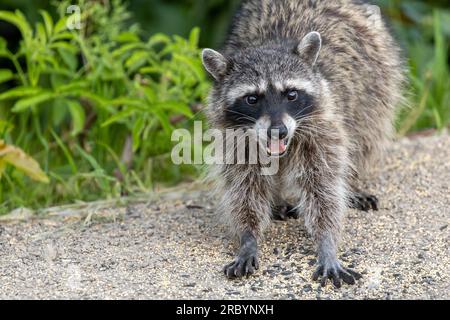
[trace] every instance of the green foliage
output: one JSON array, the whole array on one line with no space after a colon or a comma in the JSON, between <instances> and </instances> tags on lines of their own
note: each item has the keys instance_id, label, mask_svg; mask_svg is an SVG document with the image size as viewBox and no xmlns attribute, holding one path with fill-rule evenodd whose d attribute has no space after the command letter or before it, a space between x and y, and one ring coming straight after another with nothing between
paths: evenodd
<instances>
[{"instance_id":1,"label":"green foliage","mask_svg":"<svg viewBox=\"0 0 450 320\"><path fill-rule=\"evenodd\" d=\"M157 182L172 183L196 174L196 168L173 166L169 158L171 149L170 134L174 128L191 128L192 120L205 97L209 86L199 60L199 45L218 48L223 41L232 13L241 0L61 0L1 0L0 8L0 33L8 36L7 40L0 37L0 139L16 154L31 155L50 178L50 184L46 185L34 182L14 166L13 158L8 158L8 166L2 165L2 175L0 181L0 214L18 206L39 207L72 202L81 200L86 201L151 190ZM429 128L444 129L450 123L450 69L449 65L450 21L450 3L446 0L419 1L403 0L373 0L389 18L396 35L403 45L410 78L409 108L405 108L400 115L398 125L399 135ZM71 3L82 7L82 30L67 30L67 22L73 22L73 17L66 16L66 9ZM14 28L21 32L20 43L14 37ZM203 32L200 40L198 29L194 26L200 26ZM170 37L165 34L179 34L183 37Z\"/></svg>"},{"instance_id":2,"label":"green foliage","mask_svg":"<svg viewBox=\"0 0 450 320\"><path fill-rule=\"evenodd\" d=\"M404 47L410 72L409 73L412 94L409 100L410 108L404 109L400 116L398 127L400 135L429 128L445 129L450 123L450 68L449 64L450 10L433 8L428 3L420 1L398 1L379 1L390 17L394 28Z\"/></svg>"},{"instance_id":3,"label":"green foliage","mask_svg":"<svg viewBox=\"0 0 450 320\"><path fill-rule=\"evenodd\" d=\"M78 200L93 200L99 197L114 197L124 193L145 192L156 178L174 182L180 179L184 169L170 165L171 133L176 126L189 128L196 106L204 100L209 85L201 66L198 47L199 29L194 29L188 39L157 34L143 42L137 34L138 27L127 28L128 14L120 0L111 1L111 7L88 1L83 3L82 30L67 30L67 21L73 18L64 16L68 2L62 1L60 9L60 19L54 21L46 11L41 11L42 20L32 27L21 12L0 11L0 19L14 25L21 31L22 39L18 49L12 53L5 40L0 38L0 57L10 60L15 70L0 70L0 83L15 85L11 88L0 92L0 135L6 142L19 146L38 161L51 178L50 186L33 185L22 173L7 167L0 182L0 212L19 206L46 206Z\"/></svg>"}]
</instances>

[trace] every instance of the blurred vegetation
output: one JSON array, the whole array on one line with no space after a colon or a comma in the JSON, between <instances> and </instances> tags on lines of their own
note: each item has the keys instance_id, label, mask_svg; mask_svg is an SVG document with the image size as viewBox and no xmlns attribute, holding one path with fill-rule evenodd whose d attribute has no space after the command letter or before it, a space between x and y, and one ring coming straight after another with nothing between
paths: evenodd
<instances>
[{"instance_id":1,"label":"blurred vegetation","mask_svg":"<svg viewBox=\"0 0 450 320\"><path fill-rule=\"evenodd\" d=\"M450 1L384 1L375 1L383 8L391 23L394 30L404 49L406 62L409 69L409 75L411 86L411 93L409 97L409 108L405 108L400 115L398 123L399 135L404 135L410 132L431 128L443 129L450 124L450 45Z\"/></svg>"},{"instance_id":2,"label":"blurred vegetation","mask_svg":"<svg viewBox=\"0 0 450 320\"><path fill-rule=\"evenodd\" d=\"M82 30L68 30L66 26L74 20L66 11L72 1L4 0L0 3L0 214L21 206L33 208L151 191L159 183L176 183L199 174L196 167L177 167L170 162L170 135L174 128L191 128L194 119L201 118L200 110L210 85L200 63L199 47L220 47L226 33L230 17L240 0L75 0L82 8ZM399 135L431 128L442 130L450 124L450 69L449 65L450 5L448 1L429 1L379 0L372 2L382 8L405 51L405 59L410 70L409 107L402 110L398 122Z\"/></svg>"},{"instance_id":3,"label":"blurred vegetation","mask_svg":"<svg viewBox=\"0 0 450 320\"><path fill-rule=\"evenodd\" d=\"M125 24L130 16L119 0L114 0L109 6L90 1L82 2L82 30L69 31L66 26L76 22L64 15L69 2L64 2L58 7L59 18L54 20L46 11L40 11L42 18L33 28L21 12L0 11L0 19L17 27L22 36L18 48L10 49L4 39L0 38L0 56L12 64L12 69L0 69L0 81L6 84L0 94L0 134L8 145L20 147L40 163L51 182L45 186L29 182L22 167L6 166L2 171L0 187L0 202L4 211L19 206L37 207L81 200L94 200L100 197L110 197L150 191L154 180L165 181L178 181L194 169L171 166L170 157L171 148L170 137L174 128L189 128L199 104L205 99L209 86L199 58L199 29L193 29L187 39L156 33L144 41L138 36L138 27Z\"/></svg>"}]
</instances>

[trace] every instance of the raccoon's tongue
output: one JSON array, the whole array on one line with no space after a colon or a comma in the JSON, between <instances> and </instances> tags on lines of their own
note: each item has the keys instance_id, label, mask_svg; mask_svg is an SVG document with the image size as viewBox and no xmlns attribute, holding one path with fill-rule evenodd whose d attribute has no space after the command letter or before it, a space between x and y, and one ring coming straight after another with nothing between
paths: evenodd
<instances>
[{"instance_id":1,"label":"raccoon's tongue","mask_svg":"<svg viewBox=\"0 0 450 320\"><path fill-rule=\"evenodd\" d=\"M287 147L284 139L280 139L282 140L270 140L270 142L268 142L268 150L270 154L282 154L286 151Z\"/></svg>"}]
</instances>

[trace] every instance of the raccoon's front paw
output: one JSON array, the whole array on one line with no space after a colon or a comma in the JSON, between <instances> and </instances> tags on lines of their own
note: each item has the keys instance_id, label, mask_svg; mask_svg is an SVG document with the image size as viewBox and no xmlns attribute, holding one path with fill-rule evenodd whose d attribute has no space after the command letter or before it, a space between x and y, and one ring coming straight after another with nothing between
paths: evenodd
<instances>
[{"instance_id":1,"label":"raccoon's front paw","mask_svg":"<svg viewBox=\"0 0 450 320\"><path fill-rule=\"evenodd\" d=\"M243 277L248 277L254 274L259 268L259 263L258 258L256 254L249 254L251 255L238 256L233 262L229 264L224 267L224 272L226 276L230 279L242 278Z\"/></svg>"},{"instance_id":2,"label":"raccoon's front paw","mask_svg":"<svg viewBox=\"0 0 450 320\"><path fill-rule=\"evenodd\" d=\"M338 261L330 263L320 264L313 276L313 280L317 282L320 278L321 287L325 287L328 280L332 280L333 285L337 288L341 288L343 282L350 285L355 285L356 281L361 279L362 275L350 269L344 268L341 265Z\"/></svg>"},{"instance_id":3,"label":"raccoon's front paw","mask_svg":"<svg viewBox=\"0 0 450 320\"><path fill-rule=\"evenodd\" d=\"M273 209L273 211L272 215L274 220L281 221L286 221L290 219L299 219L300 215L297 209L294 207L290 205L282 205L284 206L279 206Z\"/></svg>"},{"instance_id":4,"label":"raccoon's front paw","mask_svg":"<svg viewBox=\"0 0 450 320\"><path fill-rule=\"evenodd\" d=\"M361 210L366 212L370 210L378 211L379 207L379 201L377 197L373 195L364 192L358 191L354 191L351 193L349 207L353 209Z\"/></svg>"}]
</instances>

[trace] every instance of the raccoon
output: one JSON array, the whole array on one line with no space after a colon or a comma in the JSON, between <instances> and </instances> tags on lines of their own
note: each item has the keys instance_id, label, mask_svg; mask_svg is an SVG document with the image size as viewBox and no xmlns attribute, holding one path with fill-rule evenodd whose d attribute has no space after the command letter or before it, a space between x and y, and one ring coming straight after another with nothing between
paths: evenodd
<instances>
[{"instance_id":1,"label":"raccoon","mask_svg":"<svg viewBox=\"0 0 450 320\"><path fill-rule=\"evenodd\" d=\"M233 20L228 37L222 50L205 49L202 54L203 65L215 82L208 102L207 115L211 126L222 131L233 128L263 132L258 138L270 157L278 158L280 167L277 174L271 176L261 175L262 164L223 165L218 168L221 181L222 200L219 206L220 214L231 224L231 229L240 240L240 247L236 259L224 267L225 276L232 279L253 275L259 267L258 243L262 240L263 232L273 219L296 219L302 214L308 231L317 245L318 264L312 278L325 286L329 280L338 288L343 282L352 285L361 277L359 273L345 267L337 258L338 243L346 207L364 210L378 210L378 198L358 189L359 181L381 154L392 133L396 107L401 101L405 78L401 52L376 7L356 0L247 0L242 2Z\"/></svg>"}]
</instances>

